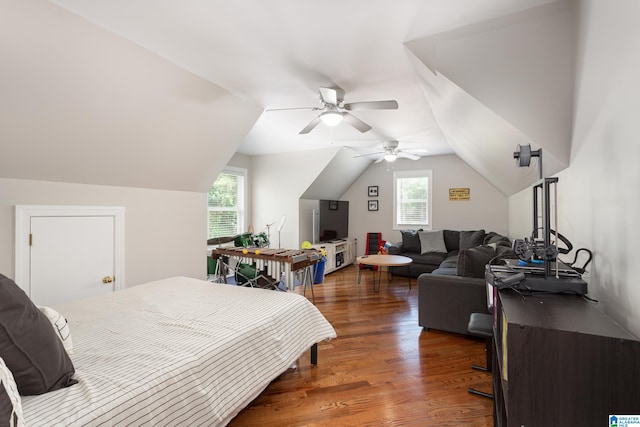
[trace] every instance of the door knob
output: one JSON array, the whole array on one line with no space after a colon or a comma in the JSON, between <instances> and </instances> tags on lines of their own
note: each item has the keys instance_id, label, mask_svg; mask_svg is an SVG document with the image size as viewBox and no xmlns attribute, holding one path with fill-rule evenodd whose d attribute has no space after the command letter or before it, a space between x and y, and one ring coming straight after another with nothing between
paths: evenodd
<instances>
[{"instance_id":1,"label":"door knob","mask_svg":"<svg viewBox=\"0 0 640 427\"><path fill-rule=\"evenodd\" d=\"M110 276L105 276L104 278L103 276L102 282L106 284L111 283L112 283L114 279Z\"/></svg>"}]
</instances>

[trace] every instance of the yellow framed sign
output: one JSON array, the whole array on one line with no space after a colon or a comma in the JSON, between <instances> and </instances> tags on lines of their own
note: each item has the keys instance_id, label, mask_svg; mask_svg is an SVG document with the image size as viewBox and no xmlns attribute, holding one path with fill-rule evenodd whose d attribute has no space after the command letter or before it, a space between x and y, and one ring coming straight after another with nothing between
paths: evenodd
<instances>
[{"instance_id":1,"label":"yellow framed sign","mask_svg":"<svg viewBox=\"0 0 640 427\"><path fill-rule=\"evenodd\" d=\"M470 188L450 188L449 191L449 200L452 201L466 201L470 200Z\"/></svg>"}]
</instances>

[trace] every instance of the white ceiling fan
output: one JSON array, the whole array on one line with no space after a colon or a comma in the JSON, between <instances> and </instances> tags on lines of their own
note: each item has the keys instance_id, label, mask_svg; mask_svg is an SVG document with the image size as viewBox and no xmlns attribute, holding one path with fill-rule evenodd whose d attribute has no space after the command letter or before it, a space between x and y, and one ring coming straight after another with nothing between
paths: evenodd
<instances>
[{"instance_id":1,"label":"white ceiling fan","mask_svg":"<svg viewBox=\"0 0 640 427\"><path fill-rule=\"evenodd\" d=\"M369 131L372 127L349 112L349 111L362 110L372 110L395 109L399 108L396 100L371 101L348 103L344 103L344 90L337 88L333 88L319 87L319 95L320 107L307 107L275 109L267 109L267 111L303 110L324 111L299 132L299 134L307 134L312 130L321 122L331 127L336 126L343 121L349 124L362 133Z\"/></svg>"},{"instance_id":2,"label":"white ceiling fan","mask_svg":"<svg viewBox=\"0 0 640 427\"><path fill-rule=\"evenodd\" d=\"M405 158L413 160L418 160L421 156L426 154L427 150L423 148L419 148L403 150L398 149L399 141L395 140L389 140L382 143L383 150L371 153L363 154L353 157L367 157L376 158L375 164L383 161L392 162L399 158Z\"/></svg>"}]
</instances>

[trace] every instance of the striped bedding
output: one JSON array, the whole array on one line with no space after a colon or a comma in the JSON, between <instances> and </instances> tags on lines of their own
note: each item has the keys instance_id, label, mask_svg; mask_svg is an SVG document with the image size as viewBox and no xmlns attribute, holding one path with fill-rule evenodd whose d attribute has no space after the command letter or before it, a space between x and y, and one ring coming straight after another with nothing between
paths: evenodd
<instances>
[{"instance_id":1,"label":"striped bedding","mask_svg":"<svg viewBox=\"0 0 640 427\"><path fill-rule=\"evenodd\" d=\"M38 396L22 396L22 403L26 426L137 426L142 425L165 426L208 426L225 425L275 378L293 364L297 358L313 344L336 336L334 329L307 299L297 294L233 286L180 277L144 284L97 298L83 300L56 307L69 321L74 345L72 357L79 383L71 387Z\"/></svg>"}]
</instances>

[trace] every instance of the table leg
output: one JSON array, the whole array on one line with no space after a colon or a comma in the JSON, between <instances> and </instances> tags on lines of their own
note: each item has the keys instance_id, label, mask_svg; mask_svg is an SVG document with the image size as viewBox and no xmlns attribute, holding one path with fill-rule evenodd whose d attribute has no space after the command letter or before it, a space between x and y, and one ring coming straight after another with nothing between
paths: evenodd
<instances>
[{"instance_id":1,"label":"table leg","mask_svg":"<svg viewBox=\"0 0 640 427\"><path fill-rule=\"evenodd\" d=\"M312 294L312 303L315 304L315 297L313 287L313 280L312 267L311 265L304 267L302 282L303 280L303 296L304 296L306 292L306 287L308 283L310 287Z\"/></svg>"},{"instance_id":2,"label":"table leg","mask_svg":"<svg viewBox=\"0 0 640 427\"><path fill-rule=\"evenodd\" d=\"M376 273L375 269L371 270L373 271L374 292L377 293L379 292L380 288L381 277L382 267L380 266L378 266L378 273L377 284L376 281Z\"/></svg>"}]
</instances>

